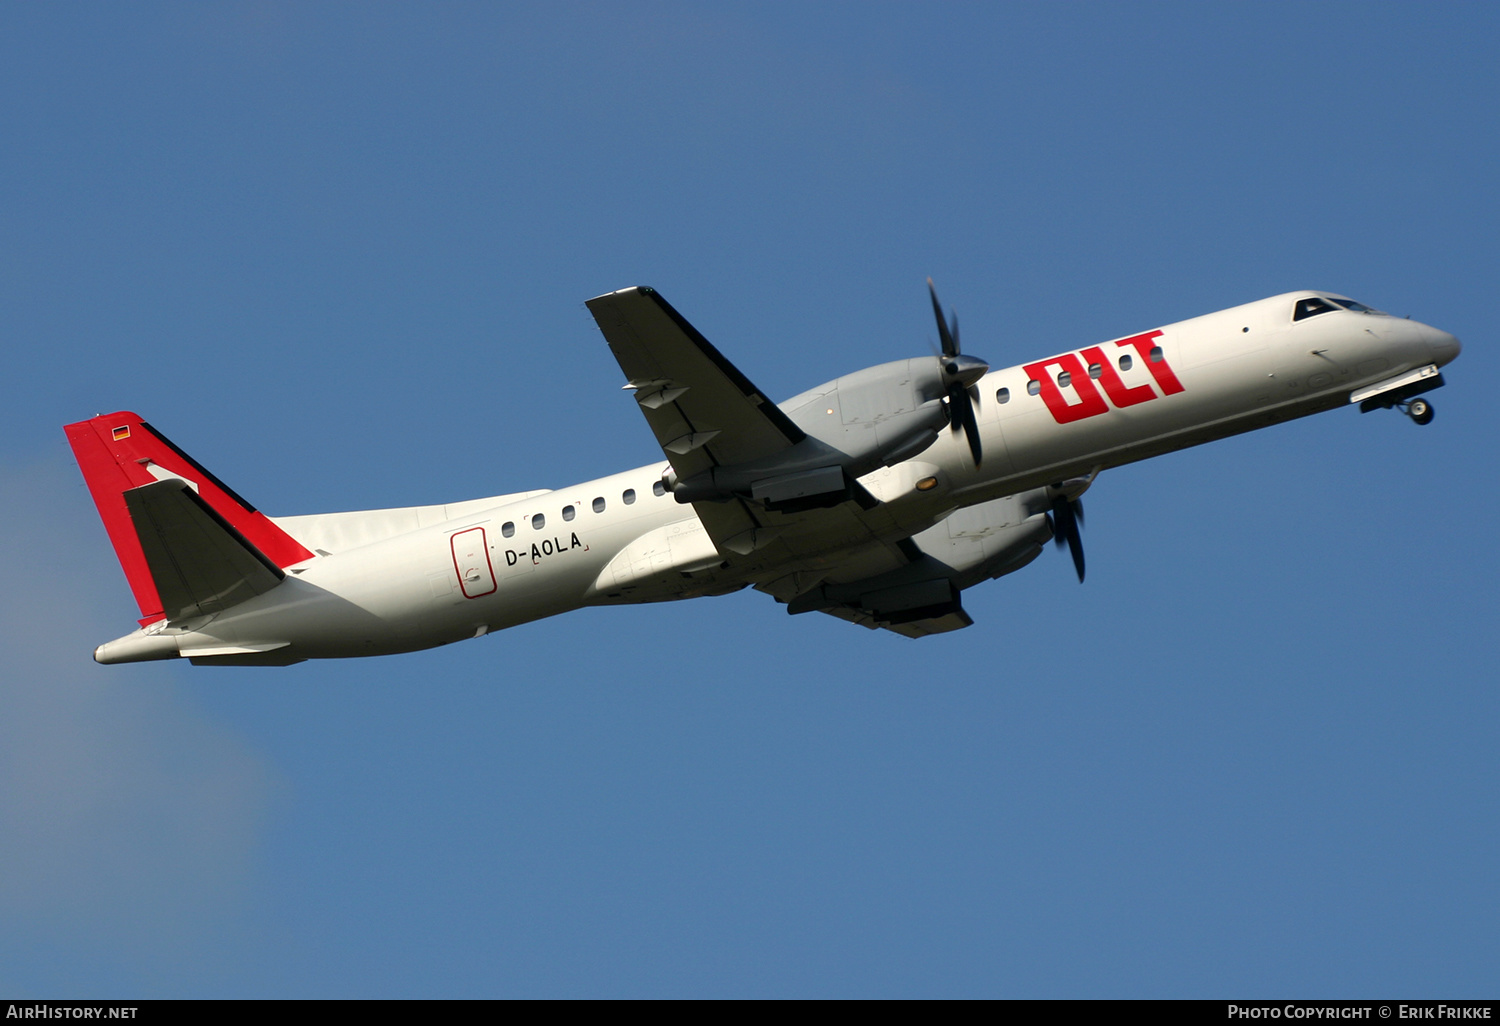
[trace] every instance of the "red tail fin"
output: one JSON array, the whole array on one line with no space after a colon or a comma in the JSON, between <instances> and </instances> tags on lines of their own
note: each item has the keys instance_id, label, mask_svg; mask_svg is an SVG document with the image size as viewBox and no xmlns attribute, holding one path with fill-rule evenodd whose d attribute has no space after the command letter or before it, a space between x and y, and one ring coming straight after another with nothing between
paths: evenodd
<instances>
[{"instance_id":1,"label":"red tail fin","mask_svg":"<svg viewBox=\"0 0 1500 1026\"><path fill-rule=\"evenodd\" d=\"M141 612L142 626L163 618L163 606L124 498L125 491L173 477L187 480L204 502L277 566L285 567L309 558L313 555L194 460L133 413L119 412L64 426L66 433Z\"/></svg>"}]
</instances>

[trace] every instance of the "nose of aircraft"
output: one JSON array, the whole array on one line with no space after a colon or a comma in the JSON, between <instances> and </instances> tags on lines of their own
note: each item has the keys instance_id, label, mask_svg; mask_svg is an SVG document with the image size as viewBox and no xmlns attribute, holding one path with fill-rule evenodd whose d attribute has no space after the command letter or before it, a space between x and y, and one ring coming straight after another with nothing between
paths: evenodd
<instances>
[{"instance_id":1,"label":"nose of aircraft","mask_svg":"<svg viewBox=\"0 0 1500 1026\"><path fill-rule=\"evenodd\" d=\"M1433 336L1429 342L1434 362L1440 366L1447 364L1459 355L1462 347L1458 339L1452 334L1436 329L1432 329Z\"/></svg>"}]
</instances>

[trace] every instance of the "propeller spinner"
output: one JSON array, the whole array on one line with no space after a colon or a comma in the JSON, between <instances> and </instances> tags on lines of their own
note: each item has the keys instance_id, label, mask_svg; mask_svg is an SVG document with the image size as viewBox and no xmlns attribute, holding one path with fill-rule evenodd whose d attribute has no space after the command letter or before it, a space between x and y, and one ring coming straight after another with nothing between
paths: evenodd
<instances>
[{"instance_id":1,"label":"propeller spinner","mask_svg":"<svg viewBox=\"0 0 1500 1026\"><path fill-rule=\"evenodd\" d=\"M942 346L940 361L949 404L950 427L955 432L962 431L966 437L976 468L980 465L982 453L974 406L973 387L989 370L989 364L982 359L962 354L958 342L958 321L955 313L951 318L951 328L945 321L941 305L936 294L933 282L929 277L928 285Z\"/></svg>"}]
</instances>

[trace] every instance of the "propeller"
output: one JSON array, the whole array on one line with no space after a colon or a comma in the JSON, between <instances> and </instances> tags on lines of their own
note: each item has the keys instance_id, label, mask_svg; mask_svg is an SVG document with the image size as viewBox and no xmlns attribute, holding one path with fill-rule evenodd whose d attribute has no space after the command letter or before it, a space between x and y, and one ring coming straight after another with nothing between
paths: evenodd
<instances>
[{"instance_id":1,"label":"propeller","mask_svg":"<svg viewBox=\"0 0 1500 1026\"><path fill-rule=\"evenodd\" d=\"M1080 583L1084 582L1085 564L1080 532L1080 527L1083 522L1083 510L1081 499L1075 498L1071 499L1065 494L1060 494L1054 499L1051 511L1052 524L1055 544L1060 548L1066 545L1069 550Z\"/></svg>"},{"instance_id":2,"label":"propeller","mask_svg":"<svg viewBox=\"0 0 1500 1026\"><path fill-rule=\"evenodd\" d=\"M971 387L989 371L989 365L983 359L962 355L958 340L958 321L955 313L951 318L951 328L946 322L931 277L927 282L942 346L940 364L949 405L950 429L955 432L962 431L966 437L976 468L980 465L982 453Z\"/></svg>"}]
</instances>

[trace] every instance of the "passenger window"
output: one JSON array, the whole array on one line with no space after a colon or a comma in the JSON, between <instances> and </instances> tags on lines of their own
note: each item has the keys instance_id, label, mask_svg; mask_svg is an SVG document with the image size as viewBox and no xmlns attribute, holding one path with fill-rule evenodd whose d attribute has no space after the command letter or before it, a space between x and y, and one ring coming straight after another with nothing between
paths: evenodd
<instances>
[{"instance_id":1,"label":"passenger window","mask_svg":"<svg viewBox=\"0 0 1500 1026\"><path fill-rule=\"evenodd\" d=\"M562 510L562 519L566 522L570 522L575 518L576 510L573 505L567 505Z\"/></svg>"},{"instance_id":2,"label":"passenger window","mask_svg":"<svg viewBox=\"0 0 1500 1026\"><path fill-rule=\"evenodd\" d=\"M1010 394L1008 388L1000 388L996 394L996 398L997 402L1003 404L1008 402L1010 398Z\"/></svg>"},{"instance_id":3,"label":"passenger window","mask_svg":"<svg viewBox=\"0 0 1500 1026\"><path fill-rule=\"evenodd\" d=\"M1164 355L1161 346L1153 346L1148 355L1151 363L1162 362Z\"/></svg>"},{"instance_id":4,"label":"passenger window","mask_svg":"<svg viewBox=\"0 0 1500 1026\"><path fill-rule=\"evenodd\" d=\"M1027 386L1028 394L1035 396L1039 394L1041 389L1039 380L1032 379L1028 381Z\"/></svg>"},{"instance_id":5,"label":"passenger window","mask_svg":"<svg viewBox=\"0 0 1500 1026\"><path fill-rule=\"evenodd\" d=\"M1337 309L1332 303L1320 298L1314 297L1300 300L1295 305L1293 320L1298 321L1323 313L1333 311Z\"/></svg>"},{"instance_id":6,"label":"passenger window","mask_svg":"<svg viewBox=\"0 0 1500 1026\"><path fill-rule=\"evenodd\" d=\"M1129 371L1133 364L1132 357L1128 354L1123 354L1119 357L1118 364L1121 371Z\"/></svg>"},{"instance_id":7,"label":"passenger window","mask_svg":"<svg viewBox=\"0 0 1500 1026\"><path fill-rule=\"evenodd\" d=\"M502 527L502 533L505 538L510 538L514 536L515 532L515 526L514 522L505 522Z\"/></svg>"},{"instance_id":8,"label":"passenger window","mask_svg":"<svg viewBox=\"0 0 1500 1026\"><path fill-rule=\"evenodd\" d=\"M626 489L622 494L622 500L624 504L629 505L634 503L636 499L636 494L634 489Z\"/></svg>"},{"instance_id":9,"label":"passenger window","mask_svg":"<svg viewBox=\"0 0 1500 1026\"><path fill-rule=\"evenodd\" d=\"M653 483L653 494L658 497L660 497L664 495L666 491L664 481L658 480Z\"/></svg>"},{"instance_id":10,"label":"passenger window","mask_svg":"<svg viewBox=\"0 0 1500 1026\"><path fill-rule=\"evenodd\" d=\"M1088 374L1090 378L1097 379L1101 377L1102 373L1102 366L1098 363L1091 363L1088 368Z\"/></svg>"},{"instance_id":11,"label":"passenger window","mask_svg":"<svg viewBox=\"0 0 1500 1026\"><path fill-rule=\"evenodd\" d=\"M606 505L605 499L602 497L596 497L592 503L592 508L593 512L598 513L604 512Z\"/></svg>"},{"instance_id":12,"label":"passenger window","mask_svg":"<svg viewBox=\"0 0 1500 1026\"><path fill-rule=\"evenodd\" d=\"M545 526L545 519L544 515L539 513L533 516L531 522L533 529L540 530Z\"/></svg>"},{"instance_id":13,"label":"passenger window","mask_svg":"<svg viewBox=\"0 0 1500 1026\"><path fill-rule=\"evenodd\" d=\"M1071 376L1070 372L1064 371L1058 375L1058 384L1060 388L1068 388L1071 384Z\"/></svg>"}]
</instances>

